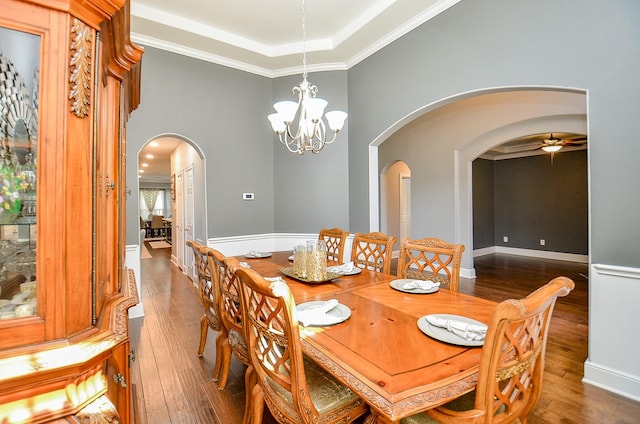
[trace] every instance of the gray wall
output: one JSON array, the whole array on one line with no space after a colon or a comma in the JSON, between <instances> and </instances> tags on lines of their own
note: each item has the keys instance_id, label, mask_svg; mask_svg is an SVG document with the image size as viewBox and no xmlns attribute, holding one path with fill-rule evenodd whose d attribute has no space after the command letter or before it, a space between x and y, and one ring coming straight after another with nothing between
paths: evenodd
<instances>
[{"instance_id":1,"label":"gray wall","mask_svg":"<svg viewBox=\"0 0 640 424\"><path fill-rule=\"evenodd\" d=\"M336 141L328 145L317 155L308 152L301 156L290 152L270 135L264 139L267 144L271 143L274 148L275 231L279 233L317 233L322 227L331 228L338 227L348 230L349 186L348 182L349 122L348 118L343 129L339 132ZM308 81L318 87L317 97L323 98L329 102L326 111L333 110L348 111L347 94L347 72L323 72L309 74ZM269 107L274 101L285 100L296 100L291 93L292 87L301 83L302 77L298 75L273 80L273 99L269 103ZM265 115L257 118L259 123L271 129Z\"/></svg>"},{"instance_id":2,"label":"gray wall","mask_svg":"<svg viewBox=\"0 0 640 424\"><path fill-rule=\"evenodd\" d=\"M127 162L136 164L139 148L152 138L165 133L178 134L194 142L201 148L206 159L206 185L208 236L226 236L269 233L274 231L273 145L266 117L272 100L270 79L147 47L143 56L141 105L133 112L127 127ZM129 198L127 208L127 245L137 240L131 225L132 216L137 220L137 194ZM127 185L137 187L137 171L135 166L127 166ZM248 202L242 200L242 192L255 192L255 201Z\"/></svg>"},{"instance_id":3,"label":"gray wall","mask_svg":"<svg viewBox=\"0 0 640 424\"><path fill-rule=\"evenodd\" d=\"M494 184L494 161L482 159L477 159L473 161L473 168L472 172L473 176L472 192L473 202L473 245L474 249L478 249L495 246L497 245L495 237Z\"/></svg>"},{"instance_id":4,"label":"gray wall","mask_svg":"<svg viewBox=\"0 0 640 424\"><path fill-rule=\"evenodd\" d=\"M333 144L327 145L319 156L308 153L302 156L290 153L276 141L266 116L272 112L272 103L279 100L295 100L291 88L301 82L301 75L273 80L147 47L143 56L141 105L132 115L127 127L127 163L136 164L138 151L149 139L165 133L177 134L190 140L201 148L206 159L207 191L207 238L279 232L314 233L322 227L348 227L349 190L348 185L348 122ZM318 86L318 96L330 101L327 110L347 110L347 72L309 73L309 81ZM137 216L137 193L129 197L127 208L127 244L137 244L138 235L131 218ZM134 188L137 183L136 166L127 166L127 185ZM254 192L255 201L242 201L242 192Z\"/></svg>"},{"instance_id":5,"label":"gray wall","mask_svg":"<svg viewBox=\"0 0 640 424\"><path fill-rule=\"evenodd\" d=\"M350 180L350 222L352 230L367 230L369 222L367 186L368 145L394 123L423 106L465 92L492 87L527 85L582 88L588 91L591 225L591 262L633 266L638 266L637 241L640 237L640 219L638 196L629 192L631 182L640 181L640 169L634 164L640 155L640 145L637 141L640 122L637 118L640 95L640 24L640 2L623 0L609 2L576 0L513 1L503 0L461 2L349 70L350 144L349 164ZM443 233L453 233L452 220L443 218L438 226ZM452 148L449 153L436 159L452 161ZM446 213L453 215L452 205L446 204Z\"/></svg>"},{"instance_id":6,"label":"gray wall","mask_svg":"<svg viewBox=\"0 0 640 424\"><path fill-rule=\"evenodd\" d=\"M394 124L420 108L453 96L494 87L541 86L578 88L587 91L589 115L591 262L638 266L638 258L634 248L640 236L638 197L629 194L629 183L640 180L640 171L634 162L640 155L640 144L636 140L640 124L637 118L640 95L640 24L640 1L558 0L528 1L487 0L461 2L347 71L309 75L332 107L348 106L348 132L319 156L299 158L284 151L274 140L265 119L274 100L291 97L290 87L300 82L298 77L269 79L147 48L143 59L142 104L133 114L128 127L128 150L133 152L148 139L162 132L180 133L200 144L207 157L208 237L289 231L312 232L323 226L339 225L353 231L369 231L369 144ZM437 232L419 228L420 232L454 239L454 202L446 200L438 211L438 220L432 223ZM434 161L449 161L446 178L454 179L450 170L456 143L438 145ZM127 242L137 241L137 221L127 224ZM241 191L255 191L255 202L241 202ZM135 183L135 169L128 167L127 184ZM348 187L342 183L348 173ZM452 183L445 181L445 191Z\"/></svg>"},{"instance_id":7,"label":"gray wall","mask_svg":"<svg viewBox=\"0 0 640 424\"><path fill-rule=\"evenodd\" d=\"M490 246L500 246L588 255L588 226L587 151L582 151L556 153L552 162L549 154L515 159L493 161L477 159L473 164L474 224L474 249ZM540 239L545 239L545 246L539 246ZM508 243L503 241L504 236L508 236Z\"/></svg>"}]
</instances>

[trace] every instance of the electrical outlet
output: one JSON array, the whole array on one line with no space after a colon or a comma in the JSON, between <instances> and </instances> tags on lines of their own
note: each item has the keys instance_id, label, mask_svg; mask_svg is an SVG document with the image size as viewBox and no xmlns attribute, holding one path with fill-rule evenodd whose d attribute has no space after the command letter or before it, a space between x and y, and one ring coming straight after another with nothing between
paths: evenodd
<instances>
[{"instance_id":1,"label":"electrical outlet","mask_svg":"<svg viewBox=\"0 0 640 424\"><path fill-rule=\"evenodd\" d=\"M544 239L540 239L540 244L541 246L545 246L545 242L546 243Z\"/></svg>"},{"instance_id":2,"label":"electrical outlet","mask_svg":"<svg viewBox=\"0 0 640 424\"><path fill-rule=\"evenodd\" d=\"M254 200L254 193L243 193L243 200Z\"/></svg>"},{"instance_id":3,"label":"electrical outlet","mask_svg":"<svg viewBox=\"0 0 640 424\"><path fill-rule=\"evenodd\" d=\"M504 236L503 238L503 242L506 243L508 243L508 236Z\"/></svg>"}]
</instances>

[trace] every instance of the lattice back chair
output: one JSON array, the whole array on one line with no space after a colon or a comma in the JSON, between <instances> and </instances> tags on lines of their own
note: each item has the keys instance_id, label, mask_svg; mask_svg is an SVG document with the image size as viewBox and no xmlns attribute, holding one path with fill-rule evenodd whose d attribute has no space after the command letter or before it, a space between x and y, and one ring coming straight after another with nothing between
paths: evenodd
<instances>
[{"instance_id":1,"label":"lattice back chair","mask_svg":"<svg viewBox=\"0 0 640 424\"><path fill-rule=\"evenodd\" d=\"M368 234L356 233L353 240L351 255L351 260L355 266L365 269L373 270L377 272L390 273L391 267L393 247L397 239L393 236L389 236L380 232L373 232Z\"/></svg>"},{"instance_id":2,"label":"lattice back chair","mask_svg":"<svg viewBox=\"0 0 640 424\"><path fill-rule=\"evenodd\" d=\"M226 386L228 378L232 354L245 365L249 365L249 359L243 331L240 298L240 284L232 270L234 266L239 266L239 261L232 257L226 257L216 249L208 248L207 253L210 266L214 271L214 278L218 278L217 286L219 287L219 305L220 317L223 327L218 333L216 344L220 349L217 353L221 356L220 367L217 376L219 390L223 390Z\"/></svg>"},{"instance_id":3,"label":"lattice back chair","mask_svg":"<svg viewBox=\"0 0 640 424\"><path fill-rule=\"evenodd\" d=\"M360 398L326 372L317 364L303 356L298 324L295 314L295 303L289 287L282 281L273 282L266 280L252 269L238 268L234 271L242 283L242 300L245 331L252 365L247 371L254 376L245 378L247 382L246 393L252 395L251 403L252 412L248 421L257 424L261 422L265 402L274 417L279 423L349 423L366 413L369 409Z\"/></svg>"},{"instance_id":4,"label":"lattice back chair","mask_svg":"<svg viewBox=\"0 0 640 424\"><path fill-rule=\"evenodd\" d=\"M189 240L185 243L193 249L196 270L200 301L204 308L204 312L200 321L200 339L198 351L198 356L202 358L205 347L209 328L217 332L223 331L223 326L220 317L218 298L219 300L219 290L216 279L213 277L212 270L209 263L206 246L202 246L193 240ZM213 379L217 380L221 364L221 349L218 343L216 343L216 361L213 375Z\"/></svg>"},{"instance_id":5,"label":"lattice back chair","mask_svg":"<svg viewBox=\"0 0 640 424\"><path fill-rule=\"evenodd\" d=\"M464 251L464 244L452 244L437 238L425 238L421 239L404 239L401 244L396 275L401 278L417 279L439 281L443 287L455 292L459 291L459 285L461 258Z\"/></svg>"},{"instance_id":6,"label":"lattice back chair","mask_svg":"<svg viewBox=\"0 0 640 424\"><path fill-rule=\"evenodd\" d=\"M328 229L324 228L319 232L318 240L325 240L327 247L327 259L329 262L341 264L343 259L345 240L350 233L339 228Z\"/></svg>"},{"instance_id":7,"label":"lattice back chair","mask_svg":"<svg viewBox=\"0 0 640 424\"><path fill-rule=\"evenodd\" d=\"M501 302L492 315L482 351L476 390L442 406L401 421L402 424L418 424L438 422L445 423L482 423L486 424L511 423L519 419L521 423L526 423L526 417L539 400L542 388L547 338L551 317L557 298L568 295L574 287L574 281L565 277L557 277L552 280L523 299L519 300L512 299Z\"/></svg>"}]
</instances>

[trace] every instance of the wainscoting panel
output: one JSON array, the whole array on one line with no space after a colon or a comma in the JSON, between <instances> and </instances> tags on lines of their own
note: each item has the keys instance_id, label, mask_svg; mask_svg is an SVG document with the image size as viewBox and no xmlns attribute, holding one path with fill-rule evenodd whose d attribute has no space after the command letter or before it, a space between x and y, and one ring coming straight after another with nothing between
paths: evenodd
<instances>
[{"instance_id":1,"label":"wainscoting panel","mask_svg":"<svg viewBox=\"0 0 640 424\"><path fill-rule=\"evenodd\" d=\"M589 312L589 357L585 363L583 382L597 386L635 400L640 401L640 362L637 357L640 350L640 340L638 328L638 302L640 298L640 268L631 268L600 264L593 264L590 269Z\"/></svg>"}]
</instances>

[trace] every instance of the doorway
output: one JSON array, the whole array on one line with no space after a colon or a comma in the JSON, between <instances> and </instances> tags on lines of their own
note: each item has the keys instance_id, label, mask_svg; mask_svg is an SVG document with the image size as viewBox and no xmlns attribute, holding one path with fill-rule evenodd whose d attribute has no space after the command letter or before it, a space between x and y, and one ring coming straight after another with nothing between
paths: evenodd
<instances>
[{"instance_id":1,"label":"doorway","mask_svg":"<svg viewBox=\"0 0 640 424\"><path fill-rule=\"evenodd\" d=\"M163 134L150 139L141 149L138 156L139 162L139 188L152 184L170 193L171 229L171 260L189 276L193 277L193 257L185 242L187 238L196 240L200 244L206 245L207 240L205 156L200 147L194 141L177 134ZM140 205L143 200L139 198Z\"/></svg>"},{"instance_id":2,"label":"doorway","mask_svg":"<svg viewBox=\"0 0 640 424\"><path fill-rule=\"evenodd\" d=\"M416 238L431 235L463 244L466 248L462 260L461 277L474 278L473 249L472 161L496 146L524 135L555 131L587 134L587 103L586 92L582 90L551 87L547 88L503 87L464 93L431 103L400 119L371 142L369 150L370 184L370 232L385 227L389 212L384 212L385 196L388 186L379 170L398 161L405 160L414 169L411 178L412 197L411 208L420 212L420 220L412 220L411 231ZM527 104L526 108L514 109L513 104ZM556 105L553 109L549 109L550 104Z\"/></svg>"}]
</instances>

